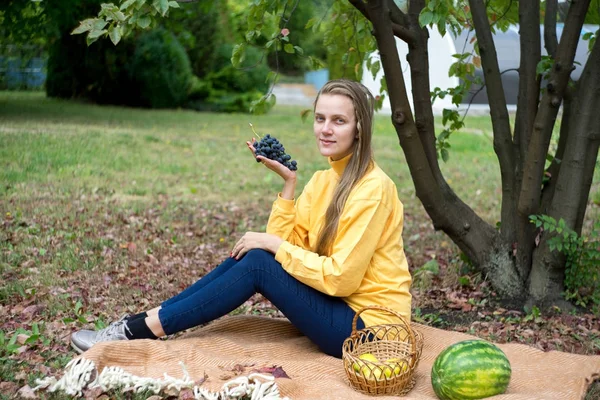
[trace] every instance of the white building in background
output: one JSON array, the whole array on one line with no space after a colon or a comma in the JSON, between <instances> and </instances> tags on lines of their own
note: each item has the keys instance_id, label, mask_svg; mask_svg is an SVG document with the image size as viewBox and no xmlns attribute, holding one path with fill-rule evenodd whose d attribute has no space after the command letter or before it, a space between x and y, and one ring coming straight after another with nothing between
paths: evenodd
<instances>
[{"instance_id":1,"label":"white building in background","mask_svg":"<svg viewBox=\"0 0 600 400\"><path fill-rule=\"evenodd\" d=\"M463 31L457 38L448 32L443 38L436 29L429 29L429 64L430 86L432 91L436 86L443 90L459 85L459 79L455 77L448 77L449 66L458 60L451 55L473 51L473 44L470 40L474 32ZM516 107L518 91L518 73L514 69L518 68L520 62L518 26L512 26L505 32L497 32L494 36L500 71L506 71L501 77L509 111L514 111ZM470 104L470 111L487 113L489 109L486 89L479 90L479 86L473 85L469 95L465 96L459 108L464 109ZM408 52L408 47L403 41L396 39L397 46L409 99L412 108L412 87L410 77L410 67L406 59ZM575 57L576 67L572 74L572 78L578 80L588 56L588 42L580 38ZM380 92L380 81L383 74L382 68L375 77L364 67L362 82L376 95ZM455 108L449 96L444 99L436 99L433 108L435 114L440 114L444 108ZM598 25L584 25L580 36L588 32L594 32L598 29ZM387 97L380 112L389 114L391 112L389 100ZM540 25L542 54L547 54L544 49L543 26ZM559 39L562 33L563 23L557 23L557 35ZM483 72L479 67L474 74L483 80ZM375 52L370 56L375 59L379 59L379 53Z\"/></svg>"},{"instance_id":2,"label":"white building in background","mask_svg":"<svg viewBox=\"0 0 600 400\"><path fill-rule=\"evenodd\" d=\"M436 29L429 29L430 38L428 43L430 85L432 91L436 86L444 90L448 88L457 86L459 83L459 79L455 77L448 77L449 66L458 60L451 55L458 53L455 47L455 43L450 34L446 34L443 38ZM410 104L414 111L412 99L412 88L410 74L410 68L406 57L408 53L408 48L407 44L396 37L396 44L402 65L404 81L406 86ZM380 83L383 76L383 69L382 67L374 79L372 73L365 67L363 71L362 83L376 96L380 93L381 84ZM437 98L433 105L434 113L441 113L443 109L452 107L451 99L448 96L443 99ZM391 111L389 97L385 97L384 101L380 112L389 114ZM372 60L379 60L379 52L375 52L371 54Z\"/></svg>"}]
</instances>

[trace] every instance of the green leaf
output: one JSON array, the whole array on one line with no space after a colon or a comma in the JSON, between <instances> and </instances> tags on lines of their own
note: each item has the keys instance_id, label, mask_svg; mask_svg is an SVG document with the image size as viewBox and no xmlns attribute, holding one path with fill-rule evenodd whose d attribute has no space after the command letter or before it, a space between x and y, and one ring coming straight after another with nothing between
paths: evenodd
<instances>
[{"instance_id":1,"label":"green leaf","mask_svg":"<svg viewBox=\"0 0 600 400\"><path fill-rule=\"evenodd\" d=\"M270 83L270 85L274 85L275 84L279 81L280 75L278 72L274 71L269 71L265 80L265 82Z\"/></svg>"},{"instance_id":2,"label":"green leaf","mask_svg":"<svg viewBox=\"0 0 600 400\"><path fill-rule=\"evenodd\" d=\"M382 94L388 90L387 87L387 82L385 78L385 76L381 76L383 77L380 80L380 86L381 84L380 93Z\"/></svg>"},{"instance_id":3,"label":"green leaf","mask_svg":"<svg viewBox=\"0 0 600 400\"><path fill-rule=\"evenodd\" d=\"M419 23L421 27L431 24L434 18L434 14L430 11L429 10L422 12L419 16Z\"/></svg>"},{"instance_id":4,"label":"green leaf","mask_svg":"<svg viewBox=\"0 0 600 400\"><path fill-rule=\"evenodd\" d=\"M449 158L449 153L447 149L446 148L442 148L441 151L441 155L442 159L444 162L448 162Z\"/></svg>"},{"instance_id":5,"label":"green leaf","mask_svg":"<svg viewBox=\"0 0 600 400\"><path fill-rule=\"evenodd\" d=\"M123 10L130 7L131 6L136 3L136 0L125 0L127 1L123 2L119 8L121 10Z\"/></svg>"},{"instance_id":6,"label":"green leaf","mask_svg":"<svg viewBox=\"0 0 600 400\"><path fill-rule=\"evenodd\" d=\"M8 343L8 345L12 345L16 344L17 339L18 335L16 332L11 338Z\"/></svg>"},{"instance_id":7,"label":"green leaf","mask_svg":"<svg viewBox=\"0 0 600 400\"><path fill-rule=\"evenodd\" d=\"M314 57L310 56L308 57L309 61L313 70L317 70L324 67L323 63L320 60Z\"/></svg>"},{"instance_id":8,"label":"green leaf","mask_svg":"<svg viewBox=\"0 0 600 400\"><path fill-rule=\"evenodd\" d=\"M25 340L24 344L28 345L36 343L39 339L39 334L35 334L30 336Z\"/></svg>"},{"instance_id":9,"label":"green leaf","mask_svg":"<svg viewBox=\"0 0 600 400\"><path fill-rule=\"evenodd\" d=\"M373 63L370 69L371 73L372 73L373 79L375 79L381 67L381 65L380 61L377 61Z\"/></svg>"},{"instance_id":10,"label":"green leaf","mask_svg":"<svg viewBox=\"0 0 600 400\"><path fill-rule=\"evenodd\" d=\"M151 19L149 16L145 15L146 16L139 17L136 21L137 24L140 28L145 29L149 27L151 23Z\"/></svg>"},{"instance_id":11,"label":"green leaf","mask_svg":"<svg viewBox=\"0 0 600 400\"><path fill-rule=\"evenodd\" d=\"M178 2L176 1L169 1L168 4L169 7L174 8L180 8L180 6Z\"/></svg>"},{"instance_id":12,"label":"green leaf","mask_svg":"<svg viewBox=\"0 0 600 400\"><path fill-rule=\"evenodd\" d=\"M239 68L245 58L246 45L243 43L234 46L232 53L231 61L233 66L237 68Z\"/></svg>"},{"instance_id":13,"label":"green leaf","mask_svg":"<svg viewBox=\"0 0 600 400\"><path fill-rule=\"evenodd\" d=\"M74 310L76 314L79 314L80 309L81 311L82 305L81 301L78 300L75 305Z\"/></svg>"},{"instance_id":14,"label":"green leaf","mask_svg":"<svg viewBox=\"0 0 600 400\"><path fill-rule=\"evenodd\" d=\"M442 37L444 37L447 31L446 29L447 21L446 19L440 19L437 23L437 27L439 32Z\"/></svg>"},{"instance_id":15,"label":"green leaf","mask_svg":"<svg viewBox=\"0 0 600 400\"><path fill-rule=\"evenodd\" d=\"M246 31L245 38L247 42L251 42L252 40L255 36L259 37L260 35L260 31L255 30L251 30L247 32Z\"/></svg>"},{"instance_id":16,"label":"green leaf","mask_svg":"<svg viewBox=\"0 0 600 400\"><path fill-rule=\"evenodd\" d=\"M96 19L93 26L92 31L95 30L103 30L106 26L109 23L103 19Z\"/></svg>"},{"instance_id":17,"label":"green leaf","mask_svg":"<svg viewBox=\"0 0 600 400\"><path fill-rule=\"evenodd\" d=\"M107 33L107 30L92 30L88 35L88 40L96 41L94 40L96 40L103 35ZM41 252L40 253L41 255Z\"/></svg>"},{"instance_id":18,"label":"green leaf","mask_svg":"<svg viewBox=\"0 0 600 400\"><path fill-rule=\"evenodd\" d=\"M99 16L105 16L107 21L117 21L121 22L125 21L126 17L119 9L116 5L111 3L107 4L101 4L102 9L99 14Z\"/></svg>"},{"instance_id":19,"label":"green leaf","mask_svg":"<svg viewBox=\"0 0 600 400\"><path fill-rule=\"evenodd\" d=\"M310 114L313 110L309 108L310 109L305 109L301 111L301 118L303 122L305 122Z\"/></svg>"},{"instance_id":20,"label":"green leaf","mask_svg":"<svg viewBox=\"0 0 600 400\"><path fill-rule=\"evenodd\" d=\"M452 120L454 116L455 112L456 114L458 113L454 110L448 109L443 109L443 115L442 124L445 125L446 125L446 123L449 119Z\"/></svg>"},{"instance_id":21,"label":"green leaf","mask_svg":"<svg viewBox=\"0 0 600 400\"><path fill-rule=\"evenodd\" d=\"M311 28L321 19L317 17L314 17L310 19L309 20L306 24L305 27L306 30Z\"/></svg>"},{"instance_id":22,"label":"green leaf","mask_svg":"<svg viewBox=\"0 0 600 400\"><path fill-rule=\"evenodd\" d=\"M155 10L159 12L162 16L166 16L165 15L168 10L169 6L169 1L167 0L153 0L152 4Z\"/></svg>"},{"instance_id":23,"label":"green leaf","mask_svg":"<svg viewBox=\"0 0 600 400\"><path fill-rule=\"evenodd\" d=\"M428 261L419 269L428 271L434 274L434 275L438 275L440 271L439 263L434 259Z\"/></svg>"},{"instance_id":24,"label":"green leaf","mask_svg":"<svg viewBox=\"0 0 600 400\"><path fill-rule=\"evenodd\" d=\"M121 31L119 26L117 25L113 25L109 28L108 33L110 38L114 45L117 45L121 39Z\"/></svg>"},{"instance_id":25,"label":"green leaf","mask_svg":"<svg viewBox=\"0 0 600 400\"><path fill-rule=\"evenodd\" d=\"M303 55L304 53L303 49L302 48L298 46L294 46L295 51L300 55Z\"/></svg>"},{"instance_id":26,"label":"green leaf","mask_svg":"<svg viewBox=\"0 0 600 400\"><path fill-rule=\"evenodd\" d=\"M295 51L294 46L290 43L286 43L284 47L284 51L287 53L293 54Z\"/></svg>"},{"instance_id":27,"label":"green leaf","mask_svg":"<svg viewBox=\"0 0 600 400\"><path fill-rule=\"evenodd\" d=\"M90 18L84 20L80 22L80 25L71 32L72 35L77 34L79 34L92 30L95 22L97 18Z\"/></svg>"}]
</instances>

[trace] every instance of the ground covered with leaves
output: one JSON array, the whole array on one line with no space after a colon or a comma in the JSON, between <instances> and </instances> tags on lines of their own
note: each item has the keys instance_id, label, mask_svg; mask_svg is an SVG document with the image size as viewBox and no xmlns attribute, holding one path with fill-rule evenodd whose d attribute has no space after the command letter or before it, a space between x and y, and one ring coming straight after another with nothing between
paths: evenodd
<instances>
[{"instance_id":1,"label":"ground covered with leaves","mask_svg":"<svg viewBox=\"0 0 600 400\"><path fill-rule=\"evenodd\" d=\"M186 112L181 110L149 110L104 106L48 98L41 92L0 92L0 338L0 400L21 396L57 399L61 396L31 391L37 378L60 375L66 363L77 354L69 346L69 334L81 328L101 328L120 316L154 307L200 278L227 257L235 241L246 231L264 231L274 193L281 189L281 182L250 158L245 142L253 136L247 122L251 121L260 135L275 134L285 145L286 151L299 161L298 188L303 187L315 171L329 166L310 144L315 139L309 125L302 122L299 108L279 107L262 116ZM376 116L373 143L376 162L392 177L405 207L404 243L413 279L413 320L444 329L466 332L496 342L520 342L542 349L600 355L600 326L592 310L525 311L518 305L500 303L486 279L459 257L457 248L445 235L435 230L415 195L407 164L388 116ZM498 222L501 196L500 173L493 148L492 129L487 116L467 116L468 131L453 134L451 160L441 166L448 182L460 197L492 225ZM258 294L234 312L282 318L282 314ZM596 171L584 231L600 216L600 182ZM86 397L142 399L152 394L91 392ZM600 399L600 384L591 387L586 400ZM249 367L239 366L238 370L223 373L235 375L249 371ZM152 399L169 398L168 393Z\"/></svg>"},{"instance_id":2,"label":"ground covered with leaves","mask_svg":"<svg viewBox=\"0 0 600 400\"><path fill-rule=\"evenodd\" d=\"M155 201L135 204L123 202L100 193L73 199L53 199L49 210L49 199L42 195L17 204L9 199L3 203L0 237L0 278L3 282L0 297L0 398L10 398L17 395L27 398L61 398L41 392L31 393L36 378L60 375L62 367L76 354L69 346L69 333L80 328L99 328L125 313L137 312L153 307L201 277L226 257L236 239L248 230L263 230L267 221L270 201L242 204L202 204L172 201L165 196L159 196ZM588 310L567 313L557 309L551 312L514 310L501 304L486 279L458 258L454 246L433 230L425 215L406 213L405 245L414 278L413 292L413 313L415 321L440 328L464 332L499 343L512 342L524 343L545 351L557 350L581 354L600 354L600 321ZM256 295L234 312L282 317L281 313L260 295ZM88 393L90 398L142 398L131 393L96 393ZM600 390L597 384L590 389L587 399L600 398Z\"/></svg>"}]
</instances>

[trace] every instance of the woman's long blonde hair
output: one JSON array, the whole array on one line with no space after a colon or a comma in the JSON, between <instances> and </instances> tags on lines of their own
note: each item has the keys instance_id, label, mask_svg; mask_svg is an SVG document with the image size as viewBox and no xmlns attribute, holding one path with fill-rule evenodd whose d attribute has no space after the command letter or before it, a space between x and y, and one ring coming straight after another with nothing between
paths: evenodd
<instances>
[{"instance_id":1,"label":"woman's long blonde hair","mask_svg":"<svg viewBox=\"0 0 600 400\"><path fill-rule=\"evenodd\" d=\"M357 130L351 157L334 192L332 200L325 214L325 221L319 234L316 246L316 252L320 255L329 256L334 239L336 235L340 216L351 191L373 165L373 160L371 142L372 136L374 105L373 96L365 86L357 82L343 79L329 81L321 88L315 100L314 109L321 95L342 95L348 97L352 102L354 109Z\"/></svg>"}]
</instances>

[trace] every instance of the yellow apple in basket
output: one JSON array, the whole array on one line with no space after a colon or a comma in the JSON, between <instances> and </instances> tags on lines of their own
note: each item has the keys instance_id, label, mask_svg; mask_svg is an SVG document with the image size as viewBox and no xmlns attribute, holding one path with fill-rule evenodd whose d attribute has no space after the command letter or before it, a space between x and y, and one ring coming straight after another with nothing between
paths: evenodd
<instances>
[{"instance_id":1,"label":"yellow apple in basket","mask_svg":"<svg viewBox=\"0 0 600 400\"><path fill-rule=\"evenodd\" d=\"M396 358L385 359L384 363L388 366L384 368L384 373L389 379L392 375L392 372L396 376L401 374L402 372L406 372L408 369L408 364L402 359Z\"/></svg>"},{"instance_id":2,"label":"yellow apple in basket","mask_svg":"<svg viewBox=\"0 0 600 400\"><path fill-rule=\"evenodd\" d=\"M359 356L359 360L353 363L353 370L359 374L361 373L365 378L370 379L372 373L375 379L379 380L382 374L382 370L379 368L373 368L372 371L370 367L360 360L372 362L370 363L380 364L380 361L373 354L369 353L364 353Z\"/></svg>"}]
</instances>

